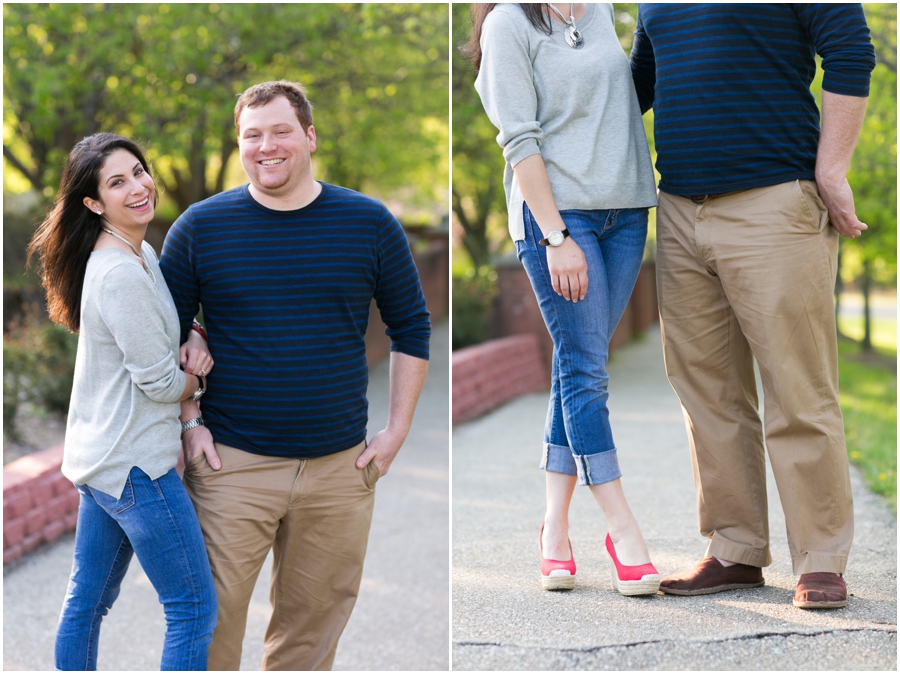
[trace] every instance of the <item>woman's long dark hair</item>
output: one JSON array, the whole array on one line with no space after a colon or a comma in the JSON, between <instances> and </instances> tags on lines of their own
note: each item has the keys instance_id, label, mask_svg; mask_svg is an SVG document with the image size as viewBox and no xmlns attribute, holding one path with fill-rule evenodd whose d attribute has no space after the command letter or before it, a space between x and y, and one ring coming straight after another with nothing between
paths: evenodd
<instances>
[{"instance_id":1,"label":"woman's long dark hair","mask_svg":"<svg viewBox=\"0 0 900 674\"><path fill-rule=\"evenodd\" d=\"M471 8L472 30L471 36L468 42L461 50L468 55L476 70L479 70L482 58L482 51L480 45L483 24L488 14L495 8L498 3L473 3ZM552 32L552 24L550 18L544 11L545 3L518 3L528 19L534 28L543 32L549 36Z\"/></svg>"},{"instance_id":2,"label":"woman's long dark hair","mask_svg":"<svg viewBox=\"0 0 900 674\"><path fill-rule=\"evenodd\" d=\"M85 196L99 201L99 173L109 155L120 149L128 151L138 159L146 172L151 175L149 166L139 146L130 139L110 133L98 133L84 139L75 146L68 156L54 207L37 230L27 249L27 264L30 264L32 255L37 252L41 268L42 284L47 294L48 311L51 319L77 333L80 327L80 305L87 263L102 228L102 217L90 210L83 202Z\"/></svg>"}]
</instances>

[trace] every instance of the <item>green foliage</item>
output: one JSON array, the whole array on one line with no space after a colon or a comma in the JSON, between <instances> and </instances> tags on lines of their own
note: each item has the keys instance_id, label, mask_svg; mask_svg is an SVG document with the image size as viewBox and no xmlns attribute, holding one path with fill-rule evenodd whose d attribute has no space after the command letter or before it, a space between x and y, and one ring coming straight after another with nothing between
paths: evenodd
<instances>
[{"instance_id":1,"label":"green foliage","mask_svg":"<svg viewBox=\"0 0 900 674\"><path fill-rule=\"evenodd\" d=\"M867 267L873 281L882 285L897 285L897 82L896 62L897 40L896 4L865 4L864 9L876 50L877 63L872 76L865 120L853 158L848 179L852 187L858 218L870 226L862 236L852 240L842 239L842 271L845 279L859 282Z\"/></svg>"},{"instance_id":2,"label":"green foliage","mask_svg":"<svg viewBox=\"0 0 900 674\"><path fill-rule=\"evenodd\" d=\"M897 398L896 351L888 358L882 358L881 362L859 350L859 346L839 342L839 370L840 401L844 419L844 425L848 451L851 462L860 467L867 485L875 492L885 497L896 513L897 494L896 489L897 447Z\"/></svg>"},{"instance_id":3,"label":"green foliage","mask_svg":"<svg viewBox=\"0 0 900 674\"><path fill-rule=\"evenodd\" d=\"M505 164L501 149L496 142L497 131L486 115L474 86L477 73L461 49L468 40L471 29L470 3L453 4L452 102L453 164L452 209L463 234L460 240L476 268L488 264L492 255L500 249L508 237L505 220L506 205L502 179Z\"/></svg>"},{"instance_id":4,"label":"green foliage","mask_svg":"<svg viewBox=\"0 0 900 674\"><path fill-rule=\"evenodd\" d=\"M477 268L471 267L462 275L453 274L452 281L453 313L452 330L452 348L455 350L483 342L490 337L490 311L497 292L496 282L497 276L496 271L487 266Z\"/></svg>"},{"instance_id":5,"label":"green foliage","mask_svg":"<svg viewBox=\"0 0 900 674\"><path fill-rule=\"evenodd\" d=\"M33 303L23 317L14 319L4 339L3 358L4 362L3 379L3 419L5 432L9 438L16 438L15 417L21 403L30 403L51 412L65 414L68 410L74 374L77 337L63 327L46 321L41 315L37 305Z\"/></svg>"},{"instance_id":6,"label":"green foliage","mask_svg":"<svg viewBox=\"0 0 900 674\"><path fill-rule=\"evenodd\" d=\"M122 4L4 4L4 155L7 165L48 196L56 189L66 154L80 138L100 130L122 133L146 143L159 180L178 211L226 187L229 160L237 154L232 112L237 94L258 81L286 78L303 82L315 107L319 150L314 156L320 177L353 188L386 192L403 187L405 199L432 204L446 200L448 123L447 51L448 15L446 6L427 4Z\"/></svg>"}]
</instances>

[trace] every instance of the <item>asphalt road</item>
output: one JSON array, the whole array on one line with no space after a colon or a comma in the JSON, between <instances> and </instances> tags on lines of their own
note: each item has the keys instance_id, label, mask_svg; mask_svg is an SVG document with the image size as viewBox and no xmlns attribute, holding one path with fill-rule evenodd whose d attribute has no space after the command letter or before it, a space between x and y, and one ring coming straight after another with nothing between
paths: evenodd
<instances>
[{"instance_id":1,"label":"asphalt road","mask_svg":"<svg viewBox=\"0 0 900 674\"><path fill-rule=\"evenodd\" d=\"M897 670L897 552L896 519L880 498L868 492L854 469L852 475L857 526L846 577L852 597L843 609L810 611L794 608L791 602L797 578L792 575L782 509L769 471L769 513L773 564L764 570L766 587L694 597L622 597L611 588L604 542L606 530L602 514L588 491L578 488L570 511L570 534L578 570L578 586L571 592L541 591L537 536L544 509L544 479L538 467L547 395L526 395L479 419L453 428L453 627L452 666L460 670ZM663 575L685 569L704 555L707 541L699 535L688 445L680 405L665 377L658 328L640 342L617 351L610 364L610 412L627 497L646 537L653 561Z\"/></svg>"},{"instance_id":2,"label":"asphalt road","mask_svg":"<svg viewBox=\"0 0 900 674\"><path fill-rule=\"evenodd\" d=\"M447 670L449 666L449 329L446 320L433 330L430 370L409 437L387 476L378 482L374 515L359 600L338 647L334 670ZM37 551L5 572L3 587L3 668L7 670L52 670L55 629L72 562L74 534ZM153 588L135 558L124 581L120 597L103 622L98 667L102 671L159 670L165 627L164 613ZM258 670L262 655L262 641L271 611L268 596L271 563L264 564L251 603L243 651L242 670ZM369 393L369 437L383 427L387 417L388 360L384 360L371 370Z\"/></svg>"}]
</instances>

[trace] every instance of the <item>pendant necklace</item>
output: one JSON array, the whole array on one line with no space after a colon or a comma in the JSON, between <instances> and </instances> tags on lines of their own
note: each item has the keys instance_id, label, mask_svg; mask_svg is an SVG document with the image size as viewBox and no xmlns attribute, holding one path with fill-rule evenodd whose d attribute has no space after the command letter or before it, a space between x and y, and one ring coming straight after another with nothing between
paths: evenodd
<instances>
[{"instance_id":1,"label":"pendant necklace","mask_svg":"<svg viewBox=\"0 0 900 674\"><path fill-rule=\"evenodd\" d=\"M141 261L143 267L153 281L154 285L156 284L156 280L154 274L147 264L142 255L139 254L135 248L126 238L103 226L102 230L106 232L126 243L133 252Z\"/></svg>"},{"instance_id":2,"label":"pendant necklace","mask_svg":"<svg viewBox=\"0 0 900 674\"><path fill-rule=\"evenodd\" d=\"M570 3L570 14L569 18L565 18L552 4L547 3L551 10L558 16L561 21L565 22L567 26L564 32L565 39L568 45L575 49L581 49L584 45L584 38L577 28L574 17L574 3Z\"/></svg>"}]
</instances>

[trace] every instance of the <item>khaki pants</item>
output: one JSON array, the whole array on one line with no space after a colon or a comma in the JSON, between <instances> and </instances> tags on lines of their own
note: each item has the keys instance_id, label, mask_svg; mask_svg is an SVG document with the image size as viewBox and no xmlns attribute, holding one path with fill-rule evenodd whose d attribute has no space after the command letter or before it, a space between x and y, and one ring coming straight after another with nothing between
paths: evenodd
<instances>
[{"instance_id":1,"label":"khaki pants","mask_svg":"<svg viewBox=\"0 0 900 674\"><path fill-rule=\"evenodd\" d=\"M216 443L223 468L214 472L201 455L185 467L184 481L196 508L208 552L219 603L218 621L209 651L209 670L239 670L250 599L260 570L270 549L275 549L270 591L273 613L265 637L262 670L329 670L333 662L338 640L350 616L358 594L374 502L374 489L379 473L373 461L361 471L354 466L365 444L325 457L303 460L260 456Z\"/></svg>"},{"instance_id":2,"label":"khaki pants","mask_svg":"<svg viewBox=\"0 0 900 674\"><path fill-rule=\"evenodd\" d=\"M683 406L690 443L701 533L711 539L707 554L734 562L764 567L770 563L764 448L753 365L757 359L765 396L765 439L785 517L794 573L843 572L853 537L852 499L842 417L838 402L837 352L833 297L839 234L827 223L827 211L812 181L795 181L768 187L736 192L697 203L687 198L660 193L657 223L657 281L667 375Z\"/></svg>"}]
</instances>

